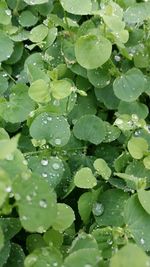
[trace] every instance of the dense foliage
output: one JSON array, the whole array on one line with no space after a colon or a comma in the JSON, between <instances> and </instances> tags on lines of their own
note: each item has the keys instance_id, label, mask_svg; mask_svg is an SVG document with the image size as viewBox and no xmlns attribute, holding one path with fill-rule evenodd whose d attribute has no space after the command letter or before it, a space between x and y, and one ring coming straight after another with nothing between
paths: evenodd
<instances>
[{"instance_id":1,"label":"dense foliage","mask_svg":"<svg viewBox=\"0 0 150 267\"><path fill-rule=\"evenodd\" d=\"M119 0L0 0L0 169L0 267L139 267L150 267L150 130L149 107L150 85L150 1Z\"/></svg>"}]
</instances>

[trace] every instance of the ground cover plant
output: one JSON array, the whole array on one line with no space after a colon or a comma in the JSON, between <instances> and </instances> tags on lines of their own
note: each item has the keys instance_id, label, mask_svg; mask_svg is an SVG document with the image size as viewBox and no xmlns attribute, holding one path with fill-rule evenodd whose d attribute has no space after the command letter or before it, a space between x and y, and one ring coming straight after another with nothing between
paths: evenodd
<instances>
[{"instance_id":1,"label":"ground cover plant","mask_svg":"<svg viewBox=\"0 0 150 267\"><path fill-rule=\"evenodd\" d=\"M5 0L0 0L0 7L0 267L150 267L150 130L149 107L150 85L150 1L122 0Z\"/></svg>"}]
</instances>

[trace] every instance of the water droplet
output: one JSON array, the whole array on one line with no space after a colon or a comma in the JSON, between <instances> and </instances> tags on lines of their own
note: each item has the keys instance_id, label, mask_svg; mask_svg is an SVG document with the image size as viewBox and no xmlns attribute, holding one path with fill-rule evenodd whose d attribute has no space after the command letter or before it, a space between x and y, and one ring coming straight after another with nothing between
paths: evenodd
<instances>
[{"instance_id":1,"label":"water droplet","mask_svg":"<svg viewBox=\"0 0 150 267\"><path fill-rule=\"evenodd\" d=\"M102 203L99 203L97 202L93 204L93 206L92 211L95 216L99 216L103 214L104 210L104 207Z\"/></svg>"},{"instance_id":2,"label":"water droplet","mask_svg":"<svg viewBox=\"0 0 150 267\"><path fill-rule=\"evenodd\" d=\"M11 154L10 154L6 156L6 160L13 160L14 158L15 157Z\"/></svg>"},{"instance_id":3,"label":"water droplet","mask_svg":"<svg viewBox=\"0 0 150 267\"><path fill-rule=\"evenodd\" d=\"M47 204L46 200L43 199L39 201L39 203L40 207L45 208L47 208Z\"/></svg>"},{"instance_id":4,"label":"water droplet","mask_svg":"<svg viewBox=\"0 0 150 267\"><path fill-rule=\"evenodd\" d=\"M47 119L48 121L52 121L52 117L48 116Z\"/></svg>"},{"instance_id":5,"label":"water droplet","mask_svg":"<svg viewBox=\"0 0 150 267\"><path fill-rule=\"evenodd\" d=\"M84 267L92 267L92 265L90 264L85 264Z\"/></svg>"},{"instance_id":6,"label":"water droplet","mask_svg":"<svg viewBox=\"0 0 150 267\"><path fill-rule=\"evenodd\" d=\"M22 216L22 220L27 220L27 217L26 216Z\"/></svg>"},{"instance_id":7,"label":"water droplet","mask_svg":"<svg viewBox=\"0 0 150 267\"><path fill-rule=\"evenodd\" d=\"M11 15L11 10L7 9L6 11L5 9L5 13L9 16Z\"/></svg>"},{"instance_id":8,"label":"water droplet","mask_svg":"<svg viewBox=\"0 0 150 267\"><path fill-rule=\"evenodd\" d=\"M42 233L46 232L46 231L43 226L39 226L37 229L37 232Z\"/></svg>"},{"instance_id":9,"label":"water droplet","mask_svg":"<svg viewBox=\"0 0 150 267\"><path fill-rule=\"evenodd\" d=\"M32 255L30 255L27 260L28 265L31 266L37 261L37 257Z\"/></svg>"},{"instance_id":10,"label":"water droplet","mask_svg":"<svg viewBox=\"0 0 150 267\"><path fill-rule=\"evenodd\" d=\"M42 161L41 159L41 165L46 166L48 165L48 160L47 159L43 159Z\"/></svg>"},{"instance_id":11,"label":"water droplet","mask_svg":"<svg viewBox=\"0 0 150 267\"><path fill-rule=\"evenodd\" d=\"M42 177L46 178L48 175L45 171L43 174L42 172Z\"/></svg>"},{"instance_id":12,"label":"water droplet","mask_svg":"<svg viewBox=\"0 0 150 267\"><path fill-rule=\"evenodd\" d=\"M9 193L10 191L11 193L12 189L9 185L8 187L6 187L5 191Z\"/></svg>"},{"instance_id":13,"label":"water droplet","mask_svg":"<svg viewBox=\"0 0 150 267\"><path fill-rule=\"evenodd\" d=\"M53 264L54 267L58 266L58 264L59 263L55 262Z\"/></svg>"},{"instance_id":14,"label":"water droplet","mask_svg":"<svg viewBox=\"0 0 150 267\"><path fill-rule=\"evenodd\" d=\"M61 166L57 163L55 163L52 165L53 169L58 170L60 167Z\"/></svg>"},{"instance_id":15,"label":"water droplet","mask_svg":"<svg viewBox=\"0 0 150 267\"><path fill-rule=\"evenodd\" d=\"M142 238L141 237L140 241L142 245L145 243L144 239Z\"/></svg>"},{"instance_id":16,"label":"water droplet","mask_svg":"<svg viewBox=\"0 0 150 267\"><path fill-rule=\"evenodd\" d=\"M114 57L114 58L116 62L119 62L121 59L121 57L117 55Z\"/></svg>"},{"instance_id":17,"label":"water droplet","mask_svg":"<svg viewBox=\"0 0 150 267\"><path fill-rule=\"evenodd\" d=\"M31 200L32 202L32 199L30 195L27 195L26 198L26 200L30 202Z\"/></svg>"},{"instance_id":18,"label":"water droplet","mask_svg":"<svg viewBox=\"0 0 150 267\"><path fill-rule=\"evenodd\" d=\"M55 143L56 145L60 145L61 143L61 139L57 139L59 138L55 139Z\"/></svg>"}]
</instances>

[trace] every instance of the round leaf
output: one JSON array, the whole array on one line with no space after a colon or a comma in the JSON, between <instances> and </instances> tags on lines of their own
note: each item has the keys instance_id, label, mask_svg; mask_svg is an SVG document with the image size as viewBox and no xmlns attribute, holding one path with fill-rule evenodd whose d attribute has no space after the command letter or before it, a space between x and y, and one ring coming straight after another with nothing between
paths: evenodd
<instances>
[{"instance_id":1,"label":"round leaf","mask_svg":"<svg viewBox=\"0 0 150 267\"><path fill-rule=\"evenodd\" d=\"M149 266L150 263L149 258L143 251L143 250L139 248L139 247L134 244L130 243L127 244L127 245L123 247L111 258L110 263L110 267L134 267L139 267L143 266L144 267ZM137 256L138 254L138 258Z\"/></svg>"},{"instance_id":2,"label":"round leaf","mask_svg":"<svg viewBox=\"0 0 150 267\"><path fill-rule=\"evenodd\" d=\"M84 115L86 116L82 116L75 124L73 130L75 137L81 140L89 141L90 142L96 145L100 144L103 140L104 140L106 131L105 126L102 120L98 117L94 115Z\"/></svg>"},{"instance_id":3,"label":"round leaf","mask_svg":"<svg viewBox=\"0 0 150 267\"><path fill-rule=\"evenodd\" d=\"M31 98L32 99L37 102L41 103L45 103L49 101L50 101L50 94L48 85L44 80L40 79L35 81L31 84L31 85L28 91L28 93Z\"/></svg>"},{"instance_id":4,"label":"round leaf","mask_svg":"<svg viewBox=\"0 0 150 267\"><path fill-rule=\"evenodd\" d=\"M57 99L62 99L69 96L72 93L73 89L73 84L68 80L62 79L64 80L59 80L51 82L50 87L53 97Z\"/></svg>"},{"instance_id":5,"label":"round leaf","mask_svg":"<svg viewBox=\"0 0 150 267\"><path fill-rule=\"evenodd\" d=\"M135 195L130 198L129 199L125 207L125 222L128 226L128 228L132 235L136 243L140 246L146 251L150 251L150 234L149 230L150 220L150 215L144 210L139 201L137 195Z\"/></svg>"},{"instance_id":6,"label":"round leaf","mask_svg":"<svg viewBox=\"0 0 150 267\"><path fill-rule=\"evenodd\" d=\"M93 248L94 249L90 248L85 249L87 248L83 249L80 249L72 253L67 257L65 259L64 263L64 267L90 267L98 267L99 265L100 258L100 254L98 250Z\"/></svg>"},{"instance_id":7,"label":"round leaf","mask_svg":"<svg viewBox=\"0 0 150 267\"><path fill-rule=\"evenodd\" d=\"M141 159L146 151L148 150L148 144L146 140L144 138L140 137L133 137L129 140L128 145L128 149L132 157L136 159Z\"/></svg>"},{"instance_id":8,"label":"round leaf","mask_svg":"<svg viewBox=\"0 0 150 267\"><path fill-rule=\"evenodd\" d=\"M68 123L64 117L62 116L57 116L50 113L43 112L45 113L42 113L35 118L30 127L30 133L33 138L40 140L44 139L51 144L51 145L60 147L65 145L68 143L70 136L70 128Z\"/></svg>"},{"instance_id":9,"label":"round leaf","mask_svg":"<svg viewBox=\"0 0 150 267\"><path fill-rule=\"evenodd\" d=\"M149 206L150 200L150 191L147 191L143 189L140 189L138 192L138 198L141 204L145 210L146 212L150 214L150 204Z\"/></svg>"},{"instance_id":10,"label":"round leaf","mask_svg":"<svg viewBox=\"0 0 150 267\"><path fill-rule=\"evenodd\" d=\"M88 189L92 188L97 185L97 181L90 168L86 167L83 168L76 172L74 179L74 182L77 187L82 188Z\"/></svg>"},{"instance_id":11,"label":"round leaf","mask_svg":"<svg viewBox=\"0 0 150 267\"><path fill-rule=\"evenodd\" d=\"M29 37L30 41L37 43L39 43L43 41L47 35L48 33L48 29L45 25L41 24L35 27L30 31L30 35Z\"/></svg>"},{"instance_id":12,"label":"round leaf","mask_svg":"<svg viewBox=\"0 0 150 267\"><path fill-rule=\"evenodd\" d=\"M53 191L48 185L46 181L42 178L36 175L33 175L27 179L20 179L20 177L16 179L13 185L13 188L17 202L20 219L22 225L27 231L32 232L37 232L42 233L46 231L54 222L56 217L57 212L56 199L56 195Z\"/></svg>"},{"instance_id":13,"label":"round leaf","mask_svg":"<svg viewBox=\"0 0 150 267\"><path fill-rule=\"evenodd\" d=\"M110 41L103 37L102 36L98 37L96 35L88 34L90 35L81 36L77 41L75 45L75 55L78 62L81 66L87 69L93 69L97 68L101 66L110 58L112 47Z\"/></svg>"},{"instance_id":14,"label":"round leaf","mask_svg":"<svg viewBox=\"0 0 150 267\"><path fill-rule=\"evenodd\" d=\"M124 207L128 198L128 194L118 189L110 189L106 191L105 191L99 199L99 203L102 203L101 210L103 205L103 213L101 212L100 216L95 216L96 222L101 226L122 226L124 223L124 212L123 214Z\"/></svg>"},{"instance_id":15,"label":"round leaf","mask_svg":"<svg viewBox=\"0 0 150 267\"><path fill-rule=\"evenodd\" d=\"M71 207L63 203L58 203L57 206L57 215L55 221L52 226L53 226L54 229L60 231L60 232L65 230L70 227L75 219L75 216L73 211Z\"/></svg>"},{"instance_id":16,"label":"round leaf","mask_svg":"<svg viewBox=\"0 0 150 267\"><path fill-rule=\"evenodd\" d=\"M68 12L73 14L80 15L87 15L91 13L92 9L92 4L91 0L78 0L74 1L70 0L60 0L61 3L63 8Z\"/></svg>"},{"instance_id":17,"label":"round leaf","mask_svg":"<svg viewBox=\"0 0 150 267\"><path fill-rule=\"evenodd\" d=\"M110 178L111 174L111 170L108 166L105 160L104 160L100 158L95 160L93 166L94 164L94 167L100 176L101 175L105 180L106 178L106 180Z\"/></svg>"},{"instance_id":18,"label":"round leaf","mask_svg":"<svg viewBox=\"0 0 150 267\"><path fill-rule=\"evenodd\" d=\"M27 10L26 10L22 12L19 17L19 22L21 26L26 27L30 27L36 24L38 20L38 16L37 18L31 11Z\"/></svg>"},{"instance_id":19,"label":"round leaf","mask_svg":"<svg viewBox=\"0 0 150 267\"><path fill-rule=\"evenodd\" d=\"M25 267L39 267L54 266L61 267L62 265L62 258L61 254L58 250L53 247L43 247L35 250L30 254L26 257L24 264Z\"/></svg>"},{"instance_id":20,"label":"round leaf","mask_svg":"<svg viewBox=\"0 0 150 267\"><path fill-rule=\"evenodd\" d=\"M144 92L146 84L146 81L143 74L139 69L133 68L129 70L126 73L115 79L113 86L114 92L117 97L123 101L130 102L134 101Z\"/></svg>"}]
</instances>

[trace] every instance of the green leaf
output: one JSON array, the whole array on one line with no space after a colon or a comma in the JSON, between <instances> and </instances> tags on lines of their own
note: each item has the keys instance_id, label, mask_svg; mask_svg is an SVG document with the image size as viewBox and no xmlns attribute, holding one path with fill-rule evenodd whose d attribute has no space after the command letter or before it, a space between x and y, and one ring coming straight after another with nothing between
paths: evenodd
<instances>
[{"instance_id":1,"label":"green leaf","mask_svg":"<svg viewBox=\"0 0 150 267\"><path fill-rule=\"evenodd\" d=\"M0 263L0 267L3 267L5 263L6 263L8 258L10 254L11 246L10 242L8 241L7 243L6 241L3 247L0 252L1 258Z\"/></svg>"},{"instance_id":2,"label":"green leaf","mask_svg":"<svg viewBox=\"0 0 150 267\"><path fill-rule=\"evenodd\" d=\"M150 213L149 201L150 199L150 191L147 191L143 189L139 189L141 190L138 190L138 198L140 202L140 203L144 209L149 215Z\"/></svg>"},{"instance_id":3,"label":"green leaf","mask_svg":"<svg viewBox=\"0 0 150 267\"><path fill-rule=\"evenodd\" d=\"M43 41L47 35L48 33L48 29L45 25L41 24L33 28L32 29L30 32L29 38L31 42L39 43Z\"/></svg>"},{"instance_id":4,"label":"green leaf","mask_svg":"<svg viewBox=\"0 0 150 267\"><path fill-rule=\"evenodd\" d=\"M92 84L93 85L97 88L102 88L106 86L110 83L110 79L111 77L109 72L107 66L105 68L105 65L101 68L90 70L87 71L87 75L89 80Z\"/></svg>"},{"instance_id":5,"label":"green leaf","mask_svg":"<svg viewBox=\"0 0 150 267\"><path fill-rule=\"evenodd\" d=\"M128 194L123 192L122 190L116 189L110 189L106 191L105 191L99 199L99 204L100 202L103 206L103 213L100 214L100 216L96 216L95 218L97 223L101 226L122 226L124 223L124 212L123 214L124 207L128 198Z\"/></svg>"},{"instance_id":6,"label":"green leaf","mask_svg":"<svg viewBox=\"0 0 150 267\"><path fill-rule=\"evenodd\" d=\"M22 12L19 17L19 22L21 26L25 27L29 27L33 26L37 23L38 19L38 17L36 17L30 10L26 10Z\"/></svg>"},{"instance_id":7,"label":"green leaf","mask_svg":"<svg viewBox=\"0 0 150 267\"><path fill-rule=\"evenodd\" d=\"M11 239L21 230L21 226L20 222L18 218L14 218L12 217L10 218L0 218L0 225L3 231L5 239L5 241L7 241Z\"/></svg>"},{"instance_id":8,"label":"green leaf","mask_svg":"<svg viewBox=\"0 0 150 267\"><path fill-rule=\"evenodd\" d=\"M143 74L139 69L133 68L129 70L126 73L121 75L120 77L116 78L113 84L113 86L114 92L117 97L123 101L130 102L134 101L144 92L146 84L146 81Z\"/></svg>"},{"instance_id":9,"label":"green leaf","mask_svg":"<svg viewBox=\"0 0 150 267\"><path fill-rule=\"evenodd\" d=\"M25 267L45 267L49 265L50 266L54 266L61 267L62 265L62 256L60 252L56 249L53 247L43 247L35 250L30 254L26 257L24 264Z\"/></svg>"},{"instance_id":10,"label":"green leaf","mask_svg":"<svg viewBox=\"0 0 150 267\"><path fill-rule=\"evenodd\" d=\"M41 248L46 246L46 244L41 234L38 234L34 233L36 234L31 234L27 236L26 241L26 247L29 252L29 253L35 250L36 249Z\"/></svg>"},{"instance_id":11,"label":"green leaf","mask_svg":"<svg viewBox=\"0 0 150 267\"><path fill-rule=\"evenodd\" d=\"M75 46L75 55L78 62L81 66L87 69L93 69L97 68L101 66L110 58L112 47L110 41L105 38L101 36L97 37L98 36L90 34L88 35L82 36L76 41Z\"/></svg>"},{"instance_id":12,"label":"green leaf","mask_svg":"<svg viewBox=\"0 0 150 267\"><path fill-rule=\"evenodd\" d=\"M17 148L18 140L20 136L18 135L14 137L12 137L12 138L8 140L6 139L0 140L0 159L8 159L9 161L10 156L11 158Z\"/></svg>"},{"instance_id":13,"label":"green leaf","mask_svg":"<svg viewBox=\"0 0 150 267\"><path fill-rule=\"evenodd\" d=\"M60 0L62 6L67 12L78 15L86 15L91 14L92 8L92 4L91 0L80 0L82 1L78 0L74 1L68 0Z\"/></svg>"},{"instance_id":14,"label":"green leaf","mask_svg":"<svg viewBox=\"0 0 150 267\"><path fill-rule=\"evenodd\" d=\"M81 249L98 249L98 246L96 241L94 237L91 235L84 232L79 233L78 235L73 241L70 248L69 253L69 254Z\"/></svg>"},{"instance_id":15,"label":"green leaf","mask_svg":"<svg viewBox=\"0 0 150 267\"><path fill-rule=\"evenodd\" d=\"M12 10L8 9L8 7L5 1L1 1L0 6L0 24L7 25L11 23L11 17L12 19L11 11Z\"/></svg>"},{"instance_id":16,"label":"green leaf","mask_svg":"<svg viewBox=\"0 0 150 267\"><path fill-rule=\"evenodd\" d=\"M90 168L86 167L82 168L78 171L76 173L74 177L74 182L77 187L82 188L88 189L92 188L97 185L97 181Z\"/></svg>"},{"instance_id":17,"label":"green leaf","mask_svg":"<svg viewBox=\"0 0 150 267\"><path fill-rule=\"evenodd\" d=\"M22 225L27 231L32 232L37 232L42 233L46 231L54 222L56 217L57 210L56 201L56 196L52 189L48 186L46 181L45 181L40 177L36 175L33 174L32 176L27 179L25 179L18 177L15 181L13 185L13 189L15 194L15 197L17 202L20 219Z\"/></svg>"},{"instance_id":18,"label":"green leaf","mask_svg":"<svg viewBox=\"0 0 150 267\"><path fill-rule=\"evenodd\" d=\"M87 192L83 193L80 197L78 201L78 210L81 218L84 223L87 224L89 221L90 215L92 211L93 203L93 201L92 192Z\"/></svg>"},{"instance_id":19,"label":"green leaf","mask_svg":"<svg viewBox=\"0 0 150 267\"><path fill-rule=\"evenodd\" d=\"M143 161L144 165L146 169L150 169L150 156L148 156L144 158Z\"/></svg>"},{"instance_id":20,"label":"green leaf","mask_svg":"<svg viewBox=\"0 0 150 267\"><path fill-rule=\"evenodd\" d=\"M132 157L136 159L141 159L143 156L148 150L148 144L146 140L144 138L140 137L133 137L129 140L128 145L128 149Z\"/></svg>"},{"instance_id":21,"label":"green leaf","mask_svg":"<svg viewBox=\"0 0 150 267\"><path fill-rule=\"evenodd\" d=\"M100 258L100 254L98 250L96 249L88 248L84 248L86 249L80 249L72 253L67 257L65 259L64 263L64 267L77 267L75 266L82 267L89 266L94 267L98 267L99 265Z\"/></svg>"},{"instance_id":22,"label":"green leaf","mask_svg":"<svg viewBox=\"0 0 150 267\"><path fill-rule=\"evenodd\" d=\"M89 141L90 142L96 145L100 144L104 139L106 130L105 131L105 126L102 120L98 117L94 115L84 115L86 116L82 116L75 124L73 130L75 137L81 140Z\"/></svg>"},{"instance_id":23,"label":"green leaf","mask_svg":"<svg viewBox=\"0 0 150 267\"><path fill-rule=\"evenodd\" d=\"M57 116L50 113L42 113L36 117L33 121L30 127L30 133L33 138L40 140L44 139L48 142L53 146L60 147L65 145L68 143L70 136L70 128L68 123L64 117L62 116Z\"/></svg>"},{"instance_id":24,"label":"green leaf","mask_svg":"<svg viewBox=\"0 0 150 267\"><path fill-rule=\"evenodd\" d=\"M60 80L52 81L50 85L50 89L52 94L54 98L58 99L62 99L67 97L72 93L73 89L74 89L73 84L72 82L66 79L64 79Z\"/></svg>"},{"instance_id":25,"label":"green leaf","mask_svg":"<svg viewBox=\"0 0 150 267\"><path fill-rule=\"evenodd\" d=\"M73 124L77 121L75 120L77 120L84 115L91 114L96 114L96 100L92 92L89 92L87 96L85 97L83 97L79 95L78 96L76 105L74 106L72 110L69 114L69 119L71 119Z\"/></svg>"},{"instance_id":26,"label":"green leaf","mask_svg":"<svg viewBox=\"0 0 150 267\"><path fill-rule=\"evenodd\" d=\"M118 108L119 115L120 114L130 114L128 115L136 114L139 118L143 118L144 120L148 115L148 111L149 113L147 106L144 104L140 102L135 101L130 103L131 102L126 102L120 101Z\"/></svg>"},{"instance_id":27,"label":"green leaf","mask_svg":"<svg viewBox=\"0 0 150 267\"><path fill-rule=\"evenodd\" d=\"M4 32L0 31L0 62L7 60L11 55L13 52L13 43L12 41Z\"/></svg>"},{"instance_id":28,"label":"green leaf","mask_svg":"<svg viewBox=\"0 0 150 267\"><path fill-rule=\"evenodd\" d=\"M28 91L28 93L31 99L32 99L37 102L41 103L45 103L50 101L50 92L48 84L43 80L41 79L37 79L39 80L34 81L31 85Z\"/></svg>"},{"instance_id":29,"label":"green leaf","mask_svg":"<svg viewBox=\"0 0 150 267\"><path fill-rule=\"evenodd\" d=\"M144 253L142 249L141 249L137 246L135 244L129 243L127 245L123 247L111 258L110 263L110 267L134 267L148 266L150 262L149 259L149 257ZM137 256L138 254L138 258Z\"/></svg>"},{"instance_id":30,"label":"green leaf","mask_svg":"<svg viewBox=\"0 0 150 267\"><path fill-rule=\"evenodd\" d=\"M150 234L148 230L149 229L150 219L150 215L144 210L139 201L137 195L134 195L128 200L126 205L125 208L125 222L128 226L128 228L132 235L136 243L146 251L149 251L150 249Z\"/></svg>"},{"instance_id":31,"label":"green leaf","mask_svg":"<svg viewBox=\"0 0 150 267\"><path fill-rule=\"evenodd\" d=\"M129 24L143 23L143 21L148 19L149 17L150 7L150 3L144 2L146 3L136 3L133 5L132 5L125 11L124 16L125 22Z\"/></svg>"},{"instance_id":32,"label":"green leaf","mask_svg":"<svg viewBox=\"0 0 150 267\"><path fill-rule=\"evenodd\" d=\"M48 184L53 188L57 188L55 187L59 184L63 177L64 169L64 165L61 159L57 157L44 157L31 156L28 160L28 165L29 167L32 171L33 172L39 175L48 182Z\"/></svg>"},{"instance_id":33,"label":"green leaf","mask_svg":"<svg viewBox=\"0 0 150 267\"><path fill-rule=\"evenodd\" d=\"M48 0L25 0L23 1L29 5L38 5L43 4L48 2Z\"/></svg>"},{"instance_id":34,"label":"green leaf","mask_svg":"<svg viewBox=\"0 0 150 267\"><path fill-rule=\"evenodd\" d=\"M23 251L23 250L20 245L13 243L11 243L11 246L10 255L8 259L6 265L5 263L4 267L24 267L24 263L25 255Z\"/></svg>"},{"instance_id":35,"label":"green leaf","mask_svg":"<svg viewBox=\"0 0 150 267\"><path fill-rule=\"evenodd\" d=\"M107 164L106 161L100 158L95 160L93 165L99 175L100 175L106 180L108 180L110 178L111 174L111 170Z\"/></svg>"},{"instance_id":36,"label":"green leaf","mask_svg":"<svg viewBox=\"0 0 150 267\"><path fill-rule=\"evenodd\" d=\"M63 242L63 234L58 231L51 228L52 229L50 229L44 233L43 238L47 245L50 246L52 243L53 245L53 246L57 248L61 247L61 246Z\"/></svg>"},{"instance_id":37,"label":"green leaf","mask_svg":"<svg viewBox=\"0 0 150 267\"><path fill-rule=\"evenodd\" d=\"M61 232L65 230L70 227L75 219L75 215L74 212L71 207L63 203L58 203L57 206L57 215L54 222L52 226L53 226L54 229Z\"/></svg>"},{"instance_id":38,"label":"green leaf","mask_svg":"<svg viewBox=\"0 0 150 267\"><path fill-rule=\"evenodd\" d=\"M26 120L29 113L34 109L35 105L33 101L30 98L28 94L28 88L26 85L17 83L19 84L17 84L11 88L11 95L10 93L9 101L4 101L6 102L1 103L0 108L0 114L3 119L8 122L14 123L21 122Z\"/></svg>"}]
</instances>

